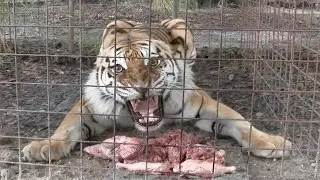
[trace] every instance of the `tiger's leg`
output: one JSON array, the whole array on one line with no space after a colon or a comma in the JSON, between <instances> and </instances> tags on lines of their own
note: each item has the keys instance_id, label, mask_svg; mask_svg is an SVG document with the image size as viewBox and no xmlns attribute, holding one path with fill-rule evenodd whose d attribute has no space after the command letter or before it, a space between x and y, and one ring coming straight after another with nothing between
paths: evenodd
<instances>
[{"instance_id":1,"label":"tiger's leg","mask_svg":"<svg viewBox=\"0 0 320 180\"><path fill-rule=\"evenodd\" d=\"M231 137L238 141L238 142L242 147L247 148L250 146L251 151L254 155L266 158L279 158L283 156L288 156L292 147L292 143L288 140L285 140L282 136L268 134L259 130L252 126L250 122L244 120L244 118L238 113L229 107L212 99L212 98L203 91L199 91L199 93L195 93L193 97L190 100L190 104L202 104L198 112L198 116L201 118L207 118L207 120L199 120L195 125L202 130L209 131L213 132L212 125L214 120L208 120L211 119L217 119L214 129L218 134Z\"/></svg>"},{"instance_id":2,"label":"tiger's leg","mask_svg":"<svg viewBox=\"0 0 320 180\"><path fill-rule=\"evenodd\" d=\"M58 160L64 157L69 155L71 151L75 146L77 142L75 141L84 140L90 136L94 136L92 135L103 132L105 128L92 120L92 116L89 115L89 111L85 105L82 105L82 113L81 110L81 105L80 100L66 116L54 133L51 137L51 140L33 141L29 144L23 148L24 159L31 162L38 161L49 161L49 157L51 160ZM80 121L80 113L83 114ZM50 150L50 158L49 156L49 149ZM82 120L82 125L80 124Z\"/></svg>"}]
</instances>

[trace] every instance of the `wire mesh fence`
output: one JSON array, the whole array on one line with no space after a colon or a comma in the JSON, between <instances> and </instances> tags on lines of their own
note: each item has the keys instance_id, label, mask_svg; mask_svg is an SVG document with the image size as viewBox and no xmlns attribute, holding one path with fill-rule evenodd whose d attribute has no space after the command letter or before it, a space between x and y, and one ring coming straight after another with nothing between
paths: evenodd
<instances>
[{"instance_id":1,"label":"wire mesh fence","mask_svg":"<svg viewBox=\"0 0 320 180\"><path fill-rule=\"evenodd\" d=\"M182 86L166 88L180 92L182 106L189 107L183 103L188 97L185 92L202 88L208 95L238 112L255 127L269 134L275 134L288 138L293 144L290 157L271 160L257 157L245 152L236 141L219 137L216 133L202 131L181 120L191 118L183 114L177 117L180 123L163 127L153 135L159 135L171 129L181 129L196 134L202 141L210 141L213 149L224 149L226 153L225 160L227 164L237 166L235 173L213 178L223 179L319 179L320 134L319 128L320 108L319 41L320 9L318 0L257 0L235 1L231 0L209 1L159 1L141 0L129 1L121 0L95 1L81 0L77 1L39 0L5 0L0 2L0 95L1 99L0 108L0 179L124 179L178 179L184 174L180 172L167 176L156 176L149 173L136 174L132 172L117 169L115 160L109 161L93 158L83 151L84 147L95 144L115 135L124 135L141 137L147 141L146 134L132 128L116 129L116 121L112 121L112 128L99 136L88 139L75 140L78 144L69 156L56 161L42 162L24 161L22 149L32 141L49 139L64 118L74 105L77 99L83 99L85 88L90 86L87 82L88 77L96 67L95 63L100 50L102 34L107 24L115 20L130 20L145 23L147 38L154 28L150 23L158 23L174 15L186 21L193 34L197 55L193 69L195 76L194 81L200 88ZM89 113L97 119L101 117L125 118L128 114L120 114L113 112L108 114L102 113ZM86 121L86 113L80 107L81 121ZM120 87L110 85L115 91L131 87L124 86ZM181 76L183 84L189 74L182 73ZM209 121L218 117L205 118ZM112 106L119 106L115 100ZM175 60L184 62L185 58ZM81 125L80 132L85 133ZM185 61L183 67L189 66Z\"/></svg>"}]
</instances>

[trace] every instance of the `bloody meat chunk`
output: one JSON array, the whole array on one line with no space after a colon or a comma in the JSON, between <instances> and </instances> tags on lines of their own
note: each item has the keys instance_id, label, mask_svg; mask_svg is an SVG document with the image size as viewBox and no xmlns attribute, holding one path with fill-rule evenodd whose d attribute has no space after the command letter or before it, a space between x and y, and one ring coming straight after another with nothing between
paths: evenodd
<instances>
[{"instance_id":1,"label":"bloody meat chunk","mask_svg":"<svg viewBox=\"0 0 320 180\"><path fill-rule=\"evenodd\" d=\"M142 139L134 137L117 136L107 139L101 144L85 147L84 151L97 157L105 159L115 159L117 168L130 170L136 173L165 174L181 173L187 175L195 175L203 177L209 177L226 173L232 173L235 171L235 167L226 167L224 158L225 152L224 150L213 150L211 146L199 144L196 136L187 133L180 130L171 131L157 138L152 138L148 140L148 148L146 148ZM214 162L214 170L212 173L213 167Z\"/></svg>"},{"instance_id":2,"label":"bloody meat chunk","mask_svg":"<svg viewBox=\"0 0 320 180\"><path fill-rule=\"evenodd\" d=\"M179 130L173 132L169 132L157 138L151 139L149 143L151 147L149 152L148 161L152 162L156 162L157 161L152 161L156 156L154 155L156 155L167 158L168 159L163 159L162 163L163 162L167 160L174 163L178 163L182 161L185 157L184 157L187 151L188 147L194 144L198 143L198 142L197 138L193 135Z\"/></svg>"},{"instance_id":3,"label":"bloody meat chunk","mask_svg":"<svg viewBox=\"0 0 320 180\"><path fill-rule=\"evenodd\" d=\"M213 161L216 163L220 164L224 164L225 163L224 160L225 151L221 149L219 150L213 151L212 147L206 145L198 144L194 144L193 147L189 148L188 149L186 153L186 159L199 160Z\"/></svg>"},{"instance_id":4,"label":"bloody meat chunk","mask_svg":"<svg viewBox=\"0 0 320 180\"><path fill-rule=\"evenodd\" d=\"M162 142L157 139L151 139L148 141L148 145L147 152L145 149L145 153L147 153L147 161L150 162L165 162L168 158L168 153L166 148ZM143 160L144 162L144 159Z\"/></svg>"},{"instance_id":5,"label":"bloody meat chunk","mask_svg":"<svg viewBox=\"0 0 320 180\"><path fill-rule=\"evenodd\" d=\"M164 162L169 160L170 162L179 163L183 160L188 149L192 145L198 143L197 138L193 135L178 130L173 132L169 132L158 138L153 138L148 140L147 159L148 162ZM115 136L115 149L113 144L114 138L108 138L101 144L85 147L84 151L95 156L105 159L113 159L114 153L115 150L115 158L116 161L123 160L129 162L145 161L145 157L146 149L142 139L134 137L119 136ZM180 161L180 147L181 149L181 155L182 159ZM182 146L179 145L182 143Z\"/></svg>"}]
</instances>

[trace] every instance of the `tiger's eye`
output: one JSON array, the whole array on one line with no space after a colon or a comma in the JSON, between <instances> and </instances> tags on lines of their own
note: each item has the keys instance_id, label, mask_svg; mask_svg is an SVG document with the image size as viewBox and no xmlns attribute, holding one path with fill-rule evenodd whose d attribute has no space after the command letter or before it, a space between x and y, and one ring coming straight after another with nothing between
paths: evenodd
<instances>
[{"instance_id":1,"label":"tiger's eye","mask_svg":"<svg viewBox=\"0 0 320 180\"><path fill-rule=\"evenodd\" d=\"M150 67L154 68L159 66L160 62L160 60L156 59L150 59L149 62Z\"/></svg>"},{"instance_id":2,"label":"tiger's eye","mask_svg":"<svg viewBox=\"0 0 320 180\"><path fill-rule=\"evenodd\" d=\"M118 64L116 64L115 68L115 72L118 73L122 72L124 68L120 65Z\"/></svg>"}]
</instances>

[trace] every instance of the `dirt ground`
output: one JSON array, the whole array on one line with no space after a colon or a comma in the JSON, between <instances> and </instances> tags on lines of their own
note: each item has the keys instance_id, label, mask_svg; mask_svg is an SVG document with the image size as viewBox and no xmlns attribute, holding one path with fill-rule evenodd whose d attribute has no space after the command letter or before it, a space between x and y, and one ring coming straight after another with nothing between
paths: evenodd
<instances>
[{"instance_id":1,"label":"dirt ground","mask_svg":"<svg viewBox=\"0 0 320 180\"><path fill-rule=\"evenodd\" d=\"M89 71L93 64L94 58L83 58L80 67L79 58L28 56L2 56L5 60L0 66L0 82L10 82L0 84L0 135L8 136L0 138L0 179L17 179L19 170L23 173L20 179L45 179L50 176L54 179L91 179L143 179L179 179L179 176L152 176L136 175L126 171L113 170L112 162L95 159L81 152L79 147L72 153L71 157L55 162L50 165L39 163L19 163L19 150L32 140L23 138L17 139L9 136L45 138L56 128L80 94L80 85L84 83ZM223 49L226 53L222 53L216 48L203 47L207 38L199 32L195 32L197 38L198 54L199 58L218 59L219 53L223 61L197 61L194 70L196 74L196 83L203 88L214 98L226 104L241 113L244 117L259 120L274 118L274 115L266 107L261 94L256 93L252 100L253 72L250 62L238 61L233 61L229 59L239 59L243 58L238 48ZM234 140L219 138L214 141L215 148L223 148L226 152L226 161L228 165L233 165L237 167L236 173L216 178L223 180L230 179L234 180L247 179L286 179L295 180L314 179L315 156L308 156L305 151L294 151L291 157L281 160L264 159L251 156L244 152ZM240 16L233 16L229 14L242 11L235 9L225 9L225 21L221 24L220 10L216 9L209 12L205 10L191 11L188 18L195 27L206 28L227 28L236 30L242 24L250 21L239 21ZM94 27L103 27L105 23L114 19L114 4L107 5L88 5L84 10L83 23L92 27L85 30L99 29ZM119 10L119 18L133 19L142 22L148 22L148 17L144 16L143 8L139 7L129 8L123 3L124 8ZM58 6L50 13L49 24L54 25L67 25L68 19L62 12L67 10L67 6ZM255 126L262 130L275 134L283 134L283 124L276 122L252 122ZM44 51L44 45L34 44L31 49L30 42L19 47L19 52L36 54ZM202 132L187 124L184 129L189 132L197 132L200 138L214 138L212 134ZM56 54L65 54L64 46L58 43L53 43L48 47ZM152 21L156 21L170 16L153 11ZM116 133L128 135L140 135L135 131L124 129ZM43 19L30 17L29 21L33 21L35 25L43 23ZM22 34L31 34L35 29L17 30ZM178 128L178 126L170 126L162 129L159 133L172 128ZM26 82L29 84L14 84L17 75L18 82ZM85 50L86 55L94 55L95 52ZM300 23L298 28L304 28L306 24ZM93 140L103 140L105 137L98 137ZM225 89L218 92L209 89ZM297 134L293 134L298 137L289 137L295 140L299 138ZM17 109L24 110L19 113L13 110ZM39 11L44 13L43 8ZM76 18L75 24L79 23ZM64 32L58 35L63 36ZM48 83L53 85L44 85Z\"/></svg>"}]
</instances>

